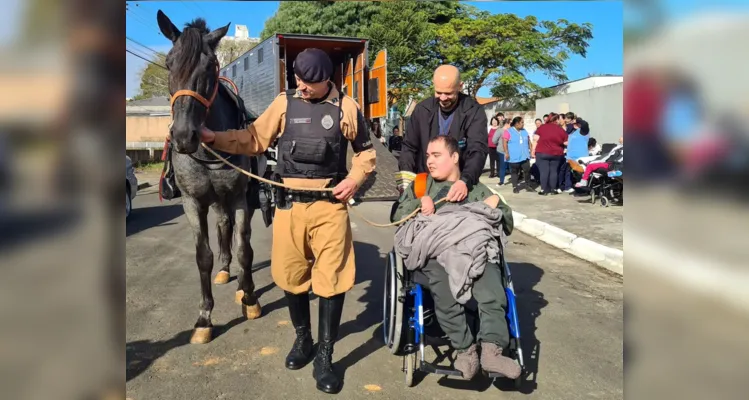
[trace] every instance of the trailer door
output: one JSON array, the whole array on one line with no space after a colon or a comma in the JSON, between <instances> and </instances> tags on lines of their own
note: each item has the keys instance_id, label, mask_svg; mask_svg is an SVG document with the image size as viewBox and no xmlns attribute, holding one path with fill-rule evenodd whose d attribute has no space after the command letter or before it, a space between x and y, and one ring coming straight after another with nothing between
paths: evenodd
<instances>
[{"instance_id":1,"label":"trailer door","mask_svg":"<svg viewBox=\"0 0 749 400\"><path fill-rule=\"evenodd\" d=\"M356 58L354 73L353 96L352 96L359 106L363 113L365 109L364 89L365 75L364 54L360 53Z\"/></svg>"},{"instance_id":2,"label":"trailer door","mask_svg":"<svg viewBox=\"0 0 749 400\"><path fill-rule=\"evenodd\" d=\"M387 82L387 53L385 48L377 53L375 60L368 74L368 96L367 103L370 119L381 118L386 118L388 109Z\"/></svg>"},{"instance_id":3,"label":"trailer door","mask_svg":"<svg viewBox=\"0 0 749 400\"><path fill-rule=\"evenodd\" d=\"M353 97L353 72L354 68L353 63L353 59L348 59L345 64L344 73L344 77L343 93L349 97Z\"/></svg>"}]
</instances>

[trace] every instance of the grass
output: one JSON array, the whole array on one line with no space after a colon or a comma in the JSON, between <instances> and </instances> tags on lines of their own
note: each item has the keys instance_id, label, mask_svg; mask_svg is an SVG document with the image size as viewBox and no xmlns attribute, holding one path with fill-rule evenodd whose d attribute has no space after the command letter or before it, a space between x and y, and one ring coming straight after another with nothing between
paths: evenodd
<instances>
[{"instance_id":1,"label":"grass","mask_svg":"<svg viewBox=\"0 0 749 400\"><path fill-rule=\"evenodd\" d=\"M143 163L136 168L136 171L140 173L159 173L163 170L164 162L160 161L157 162Z\"/></svg>"}]
</instances>

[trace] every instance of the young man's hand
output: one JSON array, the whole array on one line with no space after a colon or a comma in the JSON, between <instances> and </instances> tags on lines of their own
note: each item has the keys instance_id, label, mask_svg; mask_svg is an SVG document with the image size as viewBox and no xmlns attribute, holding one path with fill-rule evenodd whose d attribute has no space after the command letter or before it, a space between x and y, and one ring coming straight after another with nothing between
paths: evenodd
<instances>
[{"instance_id":1,"label":"young man's hand","mask_svg":"<svg viewBox=\"0 0 749 400\"><path fill-rule=\"evenodd\" d=\"M491 196L484 200L485 204L492 208L497 208L498 205L500 200L499 196L495 194Z\"/></svg>"},{"instance_id":2,"label":"young man's hand","mask_svg":"<svg viewBox=\"0 0 749 400\"><path fill-rule=\"evenodd\" d=\"M435 210L435 206L434 202L432 198L428 196L423 196L421 199L421 213L426 216L432 215L433 214Z\"/></svg>"},{"instance_id":3,"label":"young man's hand","mask_svg":"<svg viewBox=\"0 0 749 400\"><path fill-rule=\"evenodd\" d=\"M505 161L509 161L510 156L509 153L505 153L505 157L504 155Z\"/></svg>"}]
</instances>

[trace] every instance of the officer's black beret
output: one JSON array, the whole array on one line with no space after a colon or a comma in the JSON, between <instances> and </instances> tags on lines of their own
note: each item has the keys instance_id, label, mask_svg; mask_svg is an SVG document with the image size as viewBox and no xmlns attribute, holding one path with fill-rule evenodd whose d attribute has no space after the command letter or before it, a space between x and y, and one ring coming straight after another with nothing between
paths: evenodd
<instances>
[{"instance_id":1,"label":"officer's black beret","mask_svg":"<svg viewBox=\"0 0 749 400\"><path fill-rule=\"evenodd\" d=\"M318 83L330 79L333 73L333 65L329 56L322 50L315 48L307 48L298 55L294 62L294 72L302 81L310 83Z\"/></svg>"}]
</instances>

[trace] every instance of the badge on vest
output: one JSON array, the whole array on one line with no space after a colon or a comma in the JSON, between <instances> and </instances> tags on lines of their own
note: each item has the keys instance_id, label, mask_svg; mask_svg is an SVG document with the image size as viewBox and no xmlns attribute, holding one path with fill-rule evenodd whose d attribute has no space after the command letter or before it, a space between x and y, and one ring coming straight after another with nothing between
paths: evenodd
<instances>
[{"instance_id":1,"label":"badge on vest","mask_svg":"<svg viewBox=\"0 0 749 400\"><path fill-rule=\"evenodd\" d=\"M310 124L311 122L311 118L291 118L290 121L293 124Z\"/></svg>"},{"instance_id":2,"label":"badge on vest","mask_svg":"<svg viewBox=\"0 0 749 400\"><path fill-rule=\"evenodd\" d=\"M322 119L321 123L323 127L327 130L331 129L334 123L333 118L329 115L325 115Z\"/></svg>"},{"instance_id":3,"label":"badge on vest","mask_svg":"<svg viewBox=\"0 0 749 400\"><path fill-rule=\"evenodd\" d=\"M464 138L458 142L458 145L460 150L464 150L466 147L466 139Z\"/></svg>"}]
</instances>

